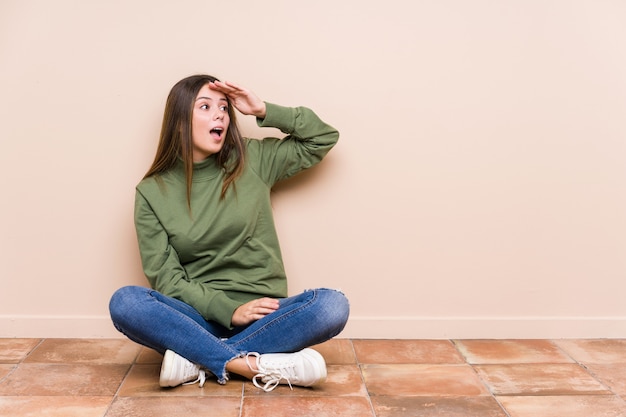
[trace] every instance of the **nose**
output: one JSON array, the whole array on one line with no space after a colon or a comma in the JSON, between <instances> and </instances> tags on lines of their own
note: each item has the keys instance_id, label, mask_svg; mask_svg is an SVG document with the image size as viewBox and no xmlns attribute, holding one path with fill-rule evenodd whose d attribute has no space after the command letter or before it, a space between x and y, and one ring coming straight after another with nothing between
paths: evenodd
<instances>
[{"instance_id":1,"label":"nose","mask_svg":"<svg viewBox=\"0 0 626 417\"><path fill-rule=\"evenodd\" d=\"M224 114L221 110L217 110L214 116L214 119L219 120L223 120L224 116Z\"/></svg>"}]
</instances>

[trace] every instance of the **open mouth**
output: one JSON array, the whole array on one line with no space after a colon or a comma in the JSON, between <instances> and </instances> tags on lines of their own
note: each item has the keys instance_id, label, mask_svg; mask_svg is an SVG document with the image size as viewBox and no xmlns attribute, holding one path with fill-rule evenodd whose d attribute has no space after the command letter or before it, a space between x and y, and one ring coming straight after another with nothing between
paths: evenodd
<instances>
[{"instance_id":1,"label":"open mouth","mask_svg":"<svg viewBox=\"0 0 626 417\"><path fill-rule=\"evenodd\" d=\"M215 139L221 139L224 129L222 128L214 128L210 130L210 132L211 136Z\"/></svg>"}]
</instances>

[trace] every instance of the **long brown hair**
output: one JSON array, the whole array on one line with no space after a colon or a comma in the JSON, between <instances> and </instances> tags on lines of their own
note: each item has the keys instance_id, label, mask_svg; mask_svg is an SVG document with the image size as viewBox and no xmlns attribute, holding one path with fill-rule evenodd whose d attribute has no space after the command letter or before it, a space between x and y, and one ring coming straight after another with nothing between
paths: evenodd
<instances>
[{"instance_id":1,"label":"long brown hair","mask_svg":"<svg viewBox=\"0 0 626 417\"><path fill-rule=\"evenodd\" d=\"M159 180L158 176L174 166L179 158L182 159L186 178L186 191L188 207L191 208L191 193L193 174L193 158L192 125L193 108L196 97L201 88L210 82L220 81L211 75L194 75L183 79L173 86L168 96L165 107L159 142L154 161L144 178L154 176ZM216 155L218 165L225 171L220 198L223 199L228 188L243 171L244 163L244 141L237 124L235 112L227 96L229 104L228 111L230 122L223 147Z\"/></svg>"}]
</instances>

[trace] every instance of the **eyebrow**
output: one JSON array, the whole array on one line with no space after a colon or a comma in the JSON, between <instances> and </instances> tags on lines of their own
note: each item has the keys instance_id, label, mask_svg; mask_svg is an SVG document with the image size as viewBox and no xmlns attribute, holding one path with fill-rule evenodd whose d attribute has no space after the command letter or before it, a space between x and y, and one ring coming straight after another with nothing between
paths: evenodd
<instances>
[{"instance_id":1,"label":"eyebrow","mask_svg":"<svg viewBox=\"0 0 626 417\"><path fill-rule=\"evenodd\" d=\"M212 102L212 98L203 96L202 97L198 97L195 101L197 101L202 99L211 100ZM227 99L225 98L221 98L217 100L220 101L226 101L227 103Z\"/></svg>"}]
</instances>

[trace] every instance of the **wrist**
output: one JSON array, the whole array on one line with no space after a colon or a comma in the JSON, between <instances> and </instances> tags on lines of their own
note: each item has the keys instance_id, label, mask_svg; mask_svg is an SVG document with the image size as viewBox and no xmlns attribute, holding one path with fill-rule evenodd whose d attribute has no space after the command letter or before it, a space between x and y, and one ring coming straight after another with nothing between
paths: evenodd
<instances>
[{"instance_id":1,"label":"wrist","mask_svg":"<svg viewBox=\"0 0 626 417\"><path fill-rule=\"evenodd\" d=\"M256 118L260 119L264 119L266 116L266 110L267 112L266 104L265 102L261 102L261 106L259 108L254 114Z\"/></svg>"}]
</instances>

